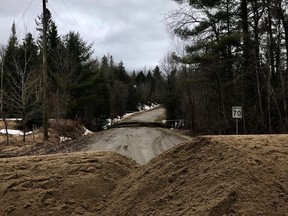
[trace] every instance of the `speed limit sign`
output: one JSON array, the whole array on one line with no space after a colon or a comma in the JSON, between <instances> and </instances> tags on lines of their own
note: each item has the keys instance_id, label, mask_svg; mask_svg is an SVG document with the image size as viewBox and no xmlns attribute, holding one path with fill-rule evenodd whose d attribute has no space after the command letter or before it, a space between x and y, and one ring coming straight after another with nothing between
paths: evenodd
<instances>
[{"instance_id":1,"label":"speed limit sign","mask_svg":"<svg viewBox=\"0 0 288 216\"><path fill-rule=\"evenodd\" d=\"M242 118L242 107L240 106L233 106L232 109L232 118L236 118L237 119Z\"/></svg>"}]
</instances>

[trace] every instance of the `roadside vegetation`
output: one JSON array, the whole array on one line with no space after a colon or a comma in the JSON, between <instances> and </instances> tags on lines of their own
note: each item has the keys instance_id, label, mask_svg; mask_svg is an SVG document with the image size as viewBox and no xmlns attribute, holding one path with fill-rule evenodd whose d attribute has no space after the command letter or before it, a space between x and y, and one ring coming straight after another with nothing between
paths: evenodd
<instances>
[{"instance_id":1,"label":"roadside vegetation","mask_svg":"<svg viewBox=\"0 0 288 216\"><path fill-rule=\"evenodd\" d=\"M287 92L288 60L288 24L287 1L281 0L238 0L234 1L228 0L199 0L195 1L173 0L180 5L178 9L167 15L167 25L177 40L181 41L178 47L179 52L168 54L163 67L168 75L167 80L170 99L166 105L168 116L175 118L183 118L192 133L221 134L228 134L235 133L235 122L232 118L231 106L243 106L243 118L239 124L239 132L244 134L251 133L287 133L288 128L287 103L288 96Z\"/></svg>"},{"instance_id":2,"label":"roadside vegetation","mask_svg":"<svg viewBox=\"0 0 288 216\"><path fill-rule=\"evenodd\" d=\"M155 68L136 71L126 71L124 62L115 62L112 55L108 54L98 58L93 54L92 45L82 39L80 34L72 31L65 35L59 35L57 26L50 11L47 8L48 96L48 107L49 119L69 119L83 125L93 131L100 131L106 123L106 119L113 118L136 110L139 104L159 103L165 106L167 122L177 121L192 134L235 134L235 123L231 113L232 106L243 106L243 117L239 123L239 132L244 134L255 133L286 133L288 127L287 102L288 50L288 24L287 6L284 1L265 0L213 1L193 1L173 0L179 4L179 8L169 14L165 18L173 36L181 42L177 45L178 53L168 53ZM43 32L40 15L36 21L35 27L39 33L35 36L28 32L22 40L17 37L15 23L12 24L11 35L6 45L2 44L0 48L0 69L1 74L0 91L0 103L1 119L16 118L21 119L17 127L23 131L27 131L42 125L43 90L42 74L42 46Z\"/></svg>"},{"instance_id":3,"label":"roadside vegetation","mask_svg":"<svg viewBox=\"0 0 288 216\"><path fill-rule=\"evenodd\" d=\"M91 131L98 131L102 129L103 125L107 124L106 119L113 118L124 115L125 113L136 111L139 106L146 104L148 105L155 101L160 103L163 97L165 86L165 79L158 66L150 70L130 71L126 71L123 61L115 62L112 55L108 54L100 58L93 56L92 45L82 39L80 34L72 31L65 35L59 35L56 25L49 10L47 10L48 60L48 107L49 119L56 119L58 122L64 119L69 119L83 125ZM36 25L38 32L37 39L30 33L26 34L25 38L20 40L17 36L15 23L12 24L11 35L6 46L2 45L0 50L1 54L0 62L1 68L1 84L0 88L1 94L0 102L1 106L1 117L5 123L5 118L18 118L17 125L17 129L24 131L31 131L34 126L38 128L42 126L43 87L42 76L42 28L41 24L42 16L39 16ZM25 142L25 132L22 140Z\"/></svg>"}]
</instances>

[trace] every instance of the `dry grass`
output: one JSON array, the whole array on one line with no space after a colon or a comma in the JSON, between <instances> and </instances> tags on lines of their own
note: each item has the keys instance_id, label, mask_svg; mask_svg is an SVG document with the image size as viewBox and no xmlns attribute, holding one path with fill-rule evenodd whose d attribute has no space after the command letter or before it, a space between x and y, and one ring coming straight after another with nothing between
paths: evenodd
<instances>
[{"instance_id":1,"label":"dry grass","mask_svg":"<svg viewBox=\"0 0 288 216\"><path fill-rule=\"evenodd\" d=\"M16 129L17 125L17 122L14 120L7 120L7 125L9 129ZM4 121L1 119L0 122L0 129L4 129L5 127Z\"/></svg>"},{"instance_id":2,"label":"dry grass","mask_svg":"<svg viewBox=\"0 0 288 216\"><path fill-rule=\"evenodd\" d=\"M52 120L49 124L49 141L43 141L43 130L42 128L34 130L32 134L26 135L26 140L27 141L23 142L23 136L19 135L9 135L9 142L7 145L6 135L0 133L0 157L10 157L28 155L40 155L66 151L64 150L67 148L71 148L69 144L73 143L71 142L60 143L60 137L66 137L70 138L74 140L80 137L84 132L83 127L73 121L69 120ZM16 122L9 122L9 129L15 129Z\"/></svg>"}]
</instances>

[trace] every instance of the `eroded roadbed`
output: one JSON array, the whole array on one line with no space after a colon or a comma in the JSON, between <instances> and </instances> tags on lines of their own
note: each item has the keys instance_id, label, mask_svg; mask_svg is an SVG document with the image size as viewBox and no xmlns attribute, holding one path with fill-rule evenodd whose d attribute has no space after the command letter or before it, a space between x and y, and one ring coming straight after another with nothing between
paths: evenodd
<instances>
[{"instance_id":1,"label":"eroded roadbed","mask_svg":"<svg viewBox=\"0 0 288 216\"><path fill-rule=\"evenodd\" d=\"M185 139L172 134L167 129L146 127L125 127L123 128L115 128L105 131L98 133L89 141L83 151L113 151L126 156L135 160L139 164L144 164L148 162L153 158L176 145L185 141Z\"/></svg>"}]
</instances>

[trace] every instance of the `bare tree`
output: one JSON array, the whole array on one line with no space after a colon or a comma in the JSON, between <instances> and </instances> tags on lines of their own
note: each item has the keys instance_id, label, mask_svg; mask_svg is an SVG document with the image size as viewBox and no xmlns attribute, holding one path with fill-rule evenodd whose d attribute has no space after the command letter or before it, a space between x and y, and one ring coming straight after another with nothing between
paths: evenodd
<instances>
[{"instance_id":1,"label":"bare tree","mask_svg":"<svg viewBox=\"0 0 288 216\"><path fill-rule=\"evenodd\" d=\"M6 119L6 115L4 111L4 68L5 54L5 50L4 46L1 46L0 49L0 56L1 70L1 74L0 91L0 106L1 116L4 123L6 134L6 141L7 145L9 144L9 140L8 127Z\"/></svg>"},{"instance_id":2,"label":"bare tree","mask_svg":"<svg viewBox=\"0 0 288 216\"><path fill-rule=\"evenodd\" d=\"M33 56L28 51L28 47L23 46L23 56L13 57L16 68L15 74L10 73L10 79L12 82L13 87L12 88L12 96L8 99L11 100L12 107L15 111L15 114L22 118L23 133L23 142L25 142L26 137L27 123L35 114L39 110L35 109L37 101L35 96L37 91L36 85L39 79L35 73L36 67L31 64Z\"/></svg>"}]
</instances>

